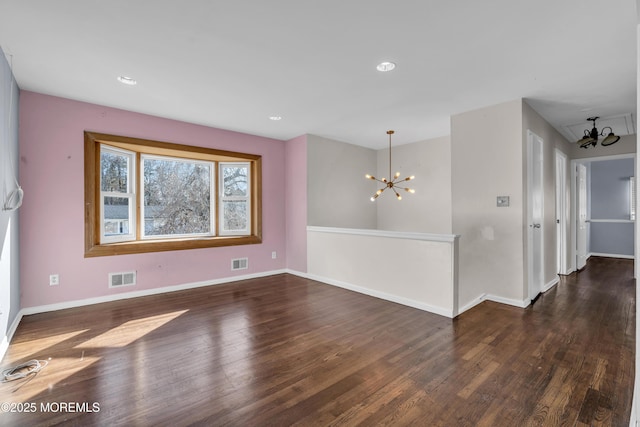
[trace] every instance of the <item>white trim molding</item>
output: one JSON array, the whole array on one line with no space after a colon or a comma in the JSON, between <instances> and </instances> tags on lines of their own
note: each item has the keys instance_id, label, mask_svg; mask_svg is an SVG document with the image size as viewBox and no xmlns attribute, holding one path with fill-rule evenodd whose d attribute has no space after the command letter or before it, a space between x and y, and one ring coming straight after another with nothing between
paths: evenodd
<instances>
[{"instance_id":1,"label":"white trim molding","mask_svg":"<svg viewBox=\"0 0 640 427\"><path fill-rule=\"evenodd\" d=\"M23 308L21 311L23 315L28 315L60 310L64 309L115 301L126 299L160 294L191 289L202 287L229 283L256 278L271 276L288 272L283 269L279 270L250 274L248 275L235 276L198 282L187 283L137 291L127 292L86 299L69 301L53 304Z\"/></svg>"},{"instance_id":2,"label":"white trim molding","mask_svg":"<svg viewBox=\"0 0 640 427\"><path fill-rule=\"evenodd\" d=\"M634 255L615 254L599 253L592 253L590 254L591 256L604 257L610 258L629 259L635 259Z\"/></svg>"},{"instance_id":3,"label":"white trim molding","mask_svg":"<svg viewBox=\"0 0 640 427\"><path fill-rule=\"evenodd\" d=\"M490 294L481 294L463 307L460 307L459 314L468 310L485 301L490 301L513 306L520 308L526 308L531 304L531 300L529 298L521 300L512 299ZM561 281L557 275L555 278L545 284L542 290L542 294L546 292Z\"/></svg>"},{"instance_id":4,"label":"white trim molding","mask_svg":"<svg viewBox=\"0 0 640 427\"><path fill-rule=\"evenodd\" d=\"M557 284L558 284L560 280L559 276L556 276L555 278L545 284L542 290L542 293L544 293L551 289L552 288Z\"/></svg>"},{"instance_id":5,"label":"white trim molding","mask_svg":"<svg viewBox=\"0 0 640 427\"><path fill-rule=\"evenodd\" d=\"M0 343L0 361L2 360L10 344L14 334L23 316L48 312L114 301L166 293L229 283L256 278L265 277L281 274L289 273L289 270L283 269L245 275L228 277L199 282L195 282L137 291L127 292L86 299L67 301L59 303L22 308L19 312L7 333Z\"/></svg>"},{"instance_id":6,"label":"white trim molding","mask_svg":"<svg viewBox=\"0 0 640 427\"><path fill-rule=\"evenodd\" d=\"M366 229L335 228L331 227L307 226L307 231L316 232L340 234L360 235L367 236L381 237L412 240L419 240L439 242L447 242L452 243L461 235L439 234L427 233L407 232L393 231Z\"/></svg>"},{"instance_id":7,"label":"white trim molding","mask_svg":"<svg viewBox=\"0 0 640 427\"><path fill-rule=\"evenodd\" d=\"M328 278L309 274L306 278L326 284L338 287L366 295L407 306L418 309L450 318L454 318L453 310L435 306L417 301L407 298L368 288Z\"/></svg>"}]
</instances>

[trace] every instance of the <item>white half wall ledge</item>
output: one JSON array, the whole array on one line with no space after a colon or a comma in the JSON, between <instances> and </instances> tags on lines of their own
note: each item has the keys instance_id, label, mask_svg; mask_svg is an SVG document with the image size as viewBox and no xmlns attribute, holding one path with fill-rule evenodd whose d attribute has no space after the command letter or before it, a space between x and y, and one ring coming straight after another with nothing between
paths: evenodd
<instances>
[{"instance_id":1,"label":"white half wall ledge","mask_svg":"<svg viewBox=\"0 0 640 427\"><path fill-rule=\"evenodd\" d=\"M411 240L419 240L439 242L445 242L454 243L461 235L427 233L409 232L393 231L369 229L362 229L340 228L313 226L307 226L307 231L315 232L341 234L346 234L367 236L393 238Z\"/></svg>"}]
</instances>

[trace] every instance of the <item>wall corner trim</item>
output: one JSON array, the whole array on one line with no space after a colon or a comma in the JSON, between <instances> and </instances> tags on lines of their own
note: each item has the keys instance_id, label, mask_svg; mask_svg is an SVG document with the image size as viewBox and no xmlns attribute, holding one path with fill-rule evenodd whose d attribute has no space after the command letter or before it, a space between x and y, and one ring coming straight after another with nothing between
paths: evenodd
<instances>
[{"instance_id":1,"label":"wall corner trim","mask_svg":"<svg viewBox=\"0 0 640 427\"><path fill-rule=\"evenodd\" d=\"M2 342L0 344L0 362L2 361L5 355L11 341L24 314L21 309L16 316L5 336L2 338Z\"/></svg>"}]
</instances>

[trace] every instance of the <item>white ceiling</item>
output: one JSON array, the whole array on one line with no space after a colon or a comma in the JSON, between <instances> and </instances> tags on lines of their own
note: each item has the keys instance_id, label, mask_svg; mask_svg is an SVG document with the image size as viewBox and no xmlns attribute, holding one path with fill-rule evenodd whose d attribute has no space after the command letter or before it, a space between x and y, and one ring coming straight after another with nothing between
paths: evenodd
<instances>
[{"instance_id":1,"label":"white ceiling","mask_svg":"<svg viewBox=\"0 0 640 427\"><path fill-rule=\"evenodd\" d=\"M522 97L551 124L566 135L567 126L582 122L591 116L610 117L636 113L636 0L487 0L438 1L434 0L135 0L0 0L0 47L13 57L13 70L21 89L206 125L286 140L307 133L375 148L386 147L386 129L395 129L394 144L408 143L449 134L450 115ZM374 68L382 60L397 62L396 71L382 74ZM120 74L135 78L140 84L131 88L115 80ZM276 123L268 119L273 114L284 118Z\"/></svg>"}]
</instances>

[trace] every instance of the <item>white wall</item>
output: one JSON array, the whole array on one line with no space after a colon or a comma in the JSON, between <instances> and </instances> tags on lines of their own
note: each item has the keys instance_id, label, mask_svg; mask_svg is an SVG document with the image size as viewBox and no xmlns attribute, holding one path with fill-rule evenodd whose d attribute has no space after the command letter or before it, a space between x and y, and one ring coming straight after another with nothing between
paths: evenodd
<instances>
[{"instance_id":1,"label":"white wall","mask_svg":"<svg viewBox=\"0 0 640 427\"><path fill-rule=\"evenodd\" d=\"M381 230L387 230L450 234L452 230L451 207L451 140L448 136L392 147L392 173L401 172L401 178L415 174L416 178L405 185L416 190L416 194L402 193L403 199L399 202L394 195L385 193L376 200L377 212L377 228ZM377 152L377 176L387 177L389 173L389 149L382 149ZM372 186L372 194L377 187Z\"/></svg>"},{"instance_id":2,"label":"white wall","mask_svg":"<svg viewBox=\"0 0 640 427\"><path fill-rule=\"evenodd\" d=\"M369 199L371 195L371 181L364 178L366 173L375 173L376 157L375 150L370 149L313 135L307 135L307 225L317 226L347 228L359 228L376 229L376 209Z\"/></svg>"},{"instance_id":3,"label":"white wall","mask_svg":"<svg viewBox=\"0 0 640 427\"><path fill-rule=\"evenodd\" d=\"M15 179L18 173L18 102L19 96L18 87L13 77L8 63L1 48L0 51L0 197L0 360L8 345L8 341L11 337L20 308L19 270L19 241L18 237L19 223L18 211L6 211L2 209L7 195L15 188Z\"/></svg>"},{"instance_id":4,"label":"white wall","mask_svg":"<svg viewBox=\"0 0 640 427\"><path fill-rule=\"evenodd\" d=\"M463 307L485 294L491 294L520 305L525 298L523 287L525 275L523 226L524 206L524 175L522 99L455 115L451 118L452 201L453 233L461 235L459 246L459 305ZM496 196L510 196L510 207L496 207Z\"/></svg>"}]
</instances>

